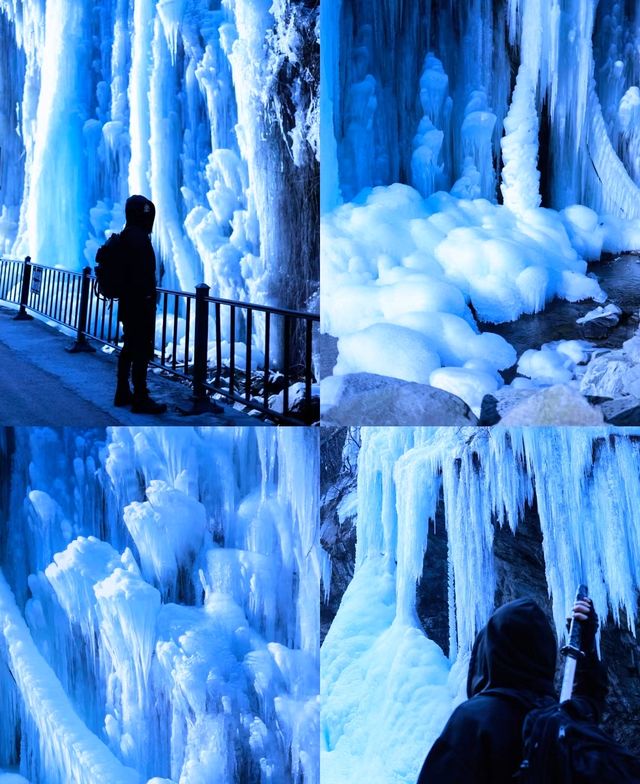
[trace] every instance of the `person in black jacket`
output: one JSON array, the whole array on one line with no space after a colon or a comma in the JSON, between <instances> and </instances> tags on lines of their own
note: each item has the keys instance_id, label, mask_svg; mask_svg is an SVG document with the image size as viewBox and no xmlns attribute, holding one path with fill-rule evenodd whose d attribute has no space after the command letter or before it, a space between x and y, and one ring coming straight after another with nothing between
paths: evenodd
<instances>
[{"instance_id":1,"label":"person in black jacket","mask_svg":"<svg viewBox=\"0 0 640 784\"><path fill-rule=\"evenodd\" d=\"M550 624L541 608L532 600L520 599L501 606L492 616L475 640L470 661L467 682L468 700L457 707L426 757L417 784L511 784L522 760L522 730L525 717L544 697L557 699L554 687L557 644ZM606 694L606 671L598 660L595 648L596 617L591 601L576 602L573 611L574 616L583 622L582 646L586 654L578 666L574 694L587 698L599 713Z\"/></svg>"},{"instance_id":2,"label":"person in black jacket","mask_svg":"<svg viewBox=\"0 0 640 784\"><path fill-rule=\"evenodd\" d=\"M150 237L155 217L155 207L150 200L140 195L133 195L127 199L125 207L126 225L120 236L120 245L126 280L124 290L119 299L118 318L122 323L124 344L118 360L117 387L114 402L116 406L131 405L132 412L158 414L166 411L166 405L155 402L149 395L146 382L148 362L152 359L154 350L156 304L156 260ZM130 375L133 385L133 393L129 385Z\"/></svg>"}]
</instances>

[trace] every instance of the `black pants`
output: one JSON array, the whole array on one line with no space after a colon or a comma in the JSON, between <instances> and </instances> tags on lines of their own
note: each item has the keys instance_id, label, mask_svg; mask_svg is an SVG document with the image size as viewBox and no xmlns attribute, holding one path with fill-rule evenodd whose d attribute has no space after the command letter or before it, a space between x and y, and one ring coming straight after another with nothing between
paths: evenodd
<instances>
[{"instance_id":1,"label":"black pants","mask_svg":"<svg viewBox=\"0 0 640 784\"><path fill-rule=\"evenodd\" d=\"M147 367L154 354L155 318L156 309L155 298L134 302L120 302L118 317L123 326L123 339L124 343L118 361L118 384L128 384L130 374L133 385L135 395L144 397L147 393L146 381Z\"/></svg>"}]
</instances>

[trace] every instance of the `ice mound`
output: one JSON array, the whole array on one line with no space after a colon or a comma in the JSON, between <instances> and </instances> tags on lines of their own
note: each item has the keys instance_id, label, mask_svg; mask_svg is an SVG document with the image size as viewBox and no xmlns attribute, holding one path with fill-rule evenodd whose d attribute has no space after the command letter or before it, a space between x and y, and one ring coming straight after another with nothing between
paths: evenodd
<instances>
[{"instance_id":1,"label":"ice mound","mask_svg":"<svg viewBox=\"0 0 640 784\"><path fill-rule=\"evenodd\" d=\"M596 280L586 275L587 265L572 243L572 236L584 251L589 236L592 251L600 234L592 231L595 212L573 208L560 213L523 204L518 213L483 199L458 199L442 191L423 199L417 191L405 184L363 190L355 202L344 204L322 218L323 273L322 330L339 338L339 356L335 374L371 372L421 383L433 383L430 377L439 367L464 369L454 373L460 380L455 393L478 386L478 361L483 363L482 371L500 380L494 373L515 363L515 350L501 337L488 332L480 333L477 322L500 323L542 310L553 297L561 297L573 301L593 299L600 303L606 299ZM477 409L477 393L464 400Z\"/></svg>"},{"instance_id":2,"label":"ice mound","mask_svg":"<svg viewBox=\"0 0 640 784\"><path fill-rule=\"evenodd\" d=\"M141 558L142 572L147 580L155 580L165 595L176 597L179 570L188 568L202 544L207 522L205 509L199 502L180 490L172 487L162 480L152 480L146 492L147 500L143 502L133 502L124 509L124 520L133 538Z\"/></svg>"}]
</instances>

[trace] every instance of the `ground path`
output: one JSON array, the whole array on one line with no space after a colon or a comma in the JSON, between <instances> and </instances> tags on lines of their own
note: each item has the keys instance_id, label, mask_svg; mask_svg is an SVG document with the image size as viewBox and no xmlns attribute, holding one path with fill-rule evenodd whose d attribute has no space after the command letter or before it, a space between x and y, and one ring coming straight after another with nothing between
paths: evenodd
<instances>
[{"instance_id":1,"label":"ground path","mask_svg":"<svg viewBox=\"0 0 640 784\"><path fill-rule=\"evenodd\" d=\"M97 343L93 344L98 350L94 353L69 353L66 349L73 344L73 339L39 320L25 321L13 320L17 311L0 306L0 426L54 426L97 427L122 424L155 425L260 425L265 423L225 405L223 414L184 415L192 409L191 388L175 380L150 371L148 375L148 384L152 397L167 404L169 410L161 416L133 414L128 408L113 407L116 373L116 359L114 354L105 353Z\"/></svg>"}]
</instances>

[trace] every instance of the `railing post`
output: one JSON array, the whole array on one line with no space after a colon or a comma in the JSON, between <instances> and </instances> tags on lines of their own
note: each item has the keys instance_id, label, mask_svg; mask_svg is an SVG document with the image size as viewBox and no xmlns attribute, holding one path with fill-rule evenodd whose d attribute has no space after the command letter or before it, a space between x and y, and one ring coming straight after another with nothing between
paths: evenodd
<instances>
[{"instance_id":1,"label":"railing post","mask_svg":"<svg viewBox=\"0 0 640 784\"><path fill-rule=\"evenodd\" d=\"M91 268L87 265L82 271L79 313L76 339L73 345L67 349L69 353L88 352L95 352L95 349L88 342L86 338L88 308L91 279L90 281Z\"/></svg>"},{"instance_id":2,"label":"railing post","mask_svg":"<svg viewBox=\"0 0 640 784\"><path fill-rule=\"evenodd\" d=\"M31 274L32 270L31 263L31 257L27 256L24 261L22 283L20 301L19 312L14 318L14 320L33 320L34 317L30 315L26 312L26 307L28 303L31 281Z\"/></svg>"},{"instance_id":3,"label":"railing post","mask_svg":"<svg viewBox=\"0 0 640 784\"><path fill-rule=\"evenodd\" d=\"M206 390L207 372L207 363L209 336L209 304L207 300L210 290L208 285L201 283L196 286L195 293L194 361L193 366L193 413L212 412L222 412L223 408L210 399Z\"/></svg>"}]
</instances>

